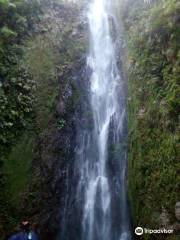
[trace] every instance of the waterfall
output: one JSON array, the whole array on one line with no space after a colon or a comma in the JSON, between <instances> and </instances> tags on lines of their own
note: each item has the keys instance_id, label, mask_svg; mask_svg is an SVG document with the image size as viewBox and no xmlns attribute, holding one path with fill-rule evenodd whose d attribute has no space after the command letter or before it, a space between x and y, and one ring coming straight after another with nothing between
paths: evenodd
<instances>
[{"instance_id":1,"label":"waterfall","mask_svg":"<svg viewBox=\"0 0 180 240\"><path fill-rule=\"evenodd\" d=\"M127 132L125 102L125 88L122 74L117 63L117 45L114 30L116 23L116 19L113 15L111 0L92 0L89 5L87 16L89 27L89 52L87 58L87 65L89 76L88 100L84 105L83 112L89 111L93 122L89 125L80 124L77 130L77 136L76 159L74 169L74 174L77 180L77 188L74 192L75 184L75 180L68 194L71 195L68 206L66 206L66 212L71 212L63 221L64 229L60 239L65 240L70 240L74 239L83 240L131 240L130 222L130 218L127 199L126 174L127 159L126 154L126 142ZM72 232L73 227L77 229ZM87 102L89 105L87 110Z\"/></svg>"}]
</instances>

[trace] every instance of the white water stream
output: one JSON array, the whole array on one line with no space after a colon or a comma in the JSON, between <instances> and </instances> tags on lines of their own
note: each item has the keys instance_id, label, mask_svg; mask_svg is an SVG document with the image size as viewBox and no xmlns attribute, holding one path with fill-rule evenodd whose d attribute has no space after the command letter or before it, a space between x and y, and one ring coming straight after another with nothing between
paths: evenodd
<instances>
[{"instance_id":1,"label":"white water stream","mask_svg":"<svg viewBox=\"0 0 180 240\"><path fill-rule=\"evenodd\" d=\"M109 177L107 171L108 149L108 140L110 125L113 121L113 127L115 144L120 141L119 137L123 131L124 124L125 110L124 102L119 102L119 100L124 98L123 86L120 74L117 66L115 48L112 37L112 29L113 17L111 14L111 0L93 0L90 4L88 13L88 17L90 32L90 48L89 55L87 58L88 65L92 71L90 79L90 93L91 105L93 113L94 123L94 127L93 138L95 142L91 146L92 148L95 143L97 145L97 153L96 157L85 159L86 171L82 171L82 177L87 183L85 194L85 199L83 219L83 239L86 240L114 240L113 236L120 240L130 239L129 226L129 221L125 219L129 218L128 208L126 210L126 192L125 179L126 163L125 159L118 159L121 161L121 169L119 169L119 177L120 191L119 204L121 204L120 221L117 225L119 224L119 236L115 236L112 232L113 227L112 214L111 210L112 206L112 197L110 183L112 181ZM122 98L117 96L118 93L122 94Z\"/></svg>"},{"instance_id":2,"label":"white water stream","mask_svg":"<svg viewBox=\"0 0 180 240\"><path fill-rule=\"evenodd\" d=\"M61 237L58 239L65 240L131 240L130 216L127 197L126 174L127 159L126 154L127 150L126 146L127 134L126 118L125 99L125 85L123 80L123 76L120 64L117 58L121 53L117 43L118 37L116 26L117 21L112 9L113 0L90 0L87 16L89 25L89 43L90 41L89 53L87 57L87 67L89 70L87 76L90 86L87 86L88 98L87 102L81 103L83 106L80 113L90 112L91 118L91 126L80 124L77 131L76 161L73 170L74 177L70 175L69 178L67 197L67 203L65 209L65 218L63 216Z\"/></svg>"}]
</instances>

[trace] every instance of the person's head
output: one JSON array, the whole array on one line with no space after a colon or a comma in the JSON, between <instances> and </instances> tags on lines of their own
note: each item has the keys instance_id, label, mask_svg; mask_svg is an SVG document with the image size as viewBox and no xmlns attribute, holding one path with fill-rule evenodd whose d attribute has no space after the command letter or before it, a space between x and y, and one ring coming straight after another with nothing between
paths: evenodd
<instances>
[{"instance_id":1,"label":"person's head","mask_svg":"<svg viewBox=\"0 0 180 240\"><path fill-rule=\"evenodd\" d=\"M30 223L27 221L22 221L21 224L21 229L24 231L28 232L30 229Z\"/></svg>"}]
</instances>

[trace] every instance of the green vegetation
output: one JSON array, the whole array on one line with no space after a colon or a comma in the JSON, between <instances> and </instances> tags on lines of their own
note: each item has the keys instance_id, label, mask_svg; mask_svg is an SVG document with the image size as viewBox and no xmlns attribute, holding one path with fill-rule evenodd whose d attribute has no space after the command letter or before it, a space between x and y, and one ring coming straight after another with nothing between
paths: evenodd
<instances>
[{"instance_id":1,"label":"green vegetation","mask_svg":"<svg viewBox=\"0 0 180 240\"><path fill-rule=\"evenodd\" d=\"M0 187L1 191L0 198L0 235L3 239L5 229L3 227L4 224L8 223L6 227L8 228L8 224L14 221L8 214L12 212L11 216L13 216L13 211L7 200L9 192L6 184L13 183L11 189L14 194L18 192L19 182L20 176L17 175L17 185L14 181L16 178L13 178L12 174L6 175L6 169L9 173L13 167L17 170L15 161L12 161L12 166L10 167L11 158L8 154L14 143L18 141L18 138L24 129L28 129L31 125L33 113L33 106L34 98L32 90L34 87L35 83L30 73L22 60L24 53L23 46L30 33L33 34L33 24L38 21L37 17L40 11L38 1L27 1L19 0L15 1L5 0L0 0L0 154ZM25 169L22 171L26 172L27 166L23 165L19 164L19 169ZM15 150L13 150L14 154L13 158L15 159ZM22 186L23 188L24 181L22 181Z\"/></svg>"},{"instance_id":2,"label":"green vegetation","mask_svg":"<svg viewBox=\"0 0 180 240\"><path fill-rule=\"evenodd\" d=\"M29 8L32 4L32 1L15 1L1 0L0 3L0 123L1 121L0 130L0 150L2 154L18 135L22 128L23 128L28 124L27 120L32 111L33 98L31 89L35 86L31 76L22 60L22 57L24 53L22 46L30 31L32 31L32 18L36 20L35 16L39 10L38 5L33 1L33 7Z\"/></svg>"},{"instance_id":3,"label":"green vegetation","mask_svg":"<svg viewBox=\"0 0 180 240\"><path fill-rule=\"evenodd\" d=\"M5 162L4 165L5 172L7 177L6 182L6 186L9 190L10 194L9 199L13 206L19 207L18 206L20 197L19 195L25 191L26 191L26 187L28 182L31 175L31 162L33 155L33 151L34 143L35 139L33 135L31 136L30 137L30 133L24 133L21 137L18 142L12 149L10 155L9 153L8 158Z\"/></svg>"},{"instance_id":4,"label":"green vegetation","mask_svg":"<svg viewBox=\"0 0 180 240\"><path fill-rule=\"evenodd\" d=\"M67 8L63 8L62 1L58 7L58 1L55 1L56 10L53 9L53 1L23 0L0 0L0 154L0 215L0 239L4 239L27 213L30 218L31 203L27 212L22 213L21 210L23 199L34 197L34 193L29 191L29 186L33 172L32 160L36 158L37 139L48 126L50 121L59 130L63 129L67 122L63 119L56 119L55 108L59 94L64 94L67 79L71 82L71 76L65 76L65 82L63 74L68 75L65 70L72 67L75 59L79 59L85 49L83 36L80 36L74 31L75 13L80 10L74 5L72 10L69 5L67 15L63 12ZM77 92L72 104L77 103L78 94ZM33 178L34 183L37 180ZM58 16L56 11L59 11Z\"/></svg>"},{"instance_id":5,"label":"green vegetation","mask_svg":"<svg viewBox=\"0 0 180 240\"><path fill-rule=\"evenodd\" d=\"M0 61L1 59L0 68L0 101L1 105L0 112L1 127L0 142L3 149L5 145L11 144L13 139L17 136L20 130L28 125L34 109L36 98L40 97L37 93L37 91L41 92L39 85L47 84L47 80L56 78L56 71L53 60L47 51L52 51L52 48L45 51L47 46L44 45L45 40L37 42L39 37L35 38L34 25L39 22L40 10L40 6L38 5L38 1L15 1L12 2L4 0L0 2L0 8L1 16L0 21L1 25L0 32ZM42 103L45 100L43 99L37 101ZM44 90L45 86L40 86Z\"/></svg>"},{"instance_id":6,"label":"green vegetation","mask_svg":"<svg viewBox=\"0 0 180 240\"><path fill-rule=\"evenodd\" d=\"M24 61L28 67L29 70L32 74L32 76L36 84L34 93L35 101L34 107L35 117L36 126L40 131L46 127L50 117L50 112L52 112L58 92L57 68L57 64L58 55L54 53L54 49L52 45L50 45L52 42L52 38L47 38L45 34L42 36L39 34L28 42L26 48L25 46L26 52L24 57Z\"/></svg>"},{"instance_id":7,"label":"green vegetation","mask_svg":"<svg viewBox=\"0 0 180 240\"><path fill-rule=\"evenodd\" d=\"M63 119L60 119L57 123L57 127L59 130L63 129L66 123L67 122Z\"/></svg>"},{"instance_id":8,"label":"green vegetation","mask_svg":"<svg viewBox=\"0 0 180 240\"><path fill-rule=\"evenodd\" d=\"M180 89L179 85L180 75L180 31L179 27L180 21L180 2L177 0L160 0L150 5L142 4L141 1L130 2L130 7L125 8L124 17L124 21L128 52L127 62L128 66L129 90L128 106L129 116L129 164L130 194L133 207L133 213L135 220L135 225L153 227L157 226L158 222L158 217L164 207L170 215L171 224L175 221L174 212L174 204L179 200L180 176L177 171L180 169L180 163L178 160L178 127L179 97Z\"/></svg>"}]
</instances>

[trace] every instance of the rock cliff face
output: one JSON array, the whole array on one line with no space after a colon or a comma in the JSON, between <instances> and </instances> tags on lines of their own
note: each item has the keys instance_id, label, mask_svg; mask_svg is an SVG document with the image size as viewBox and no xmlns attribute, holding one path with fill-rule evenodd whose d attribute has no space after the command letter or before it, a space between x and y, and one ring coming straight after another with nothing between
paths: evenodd
<instances>
[{"instance_id":1,"label":"rock cliff face","mask_svg":"<svg viewBox=\"0 0 180 240\"><path fill-rule=\"evenodd\" d=\"M75 10L69 6L51 6L55 10L57 25L59 19L65 24L62 29L63 32L69 26L69 39L65 40L67 45L65 49L69 55L64 62L62 61L58 79L59 91L55 112L50 120L46 129L40 134L36 147L36 156L32 163L34 175L29 191L34 193L29 213L32 217L32 221L39 223L39 229L42 239L55 239L55 237L60 228L60 221L65 203L65 193L67 190L67 185L68 175L73 170L74 156L76 137L76 127L79 116L79 107L81 95L83 90L80 83L85 67L85 48L83 48L84 44L86 41L86 35L83 21L76 17L80 14L78 10L75 14ZM71 18L74 13L71 24L69 21L68 14Z\"/></svg>"},{"instance_id":2,"label":"rock cliff face","mask_svg":"<svg viewBox=\"0 0 180 240\"><path fill-rule=\"evenodd\" d=\"M67 189L67 177L73 170L74 152L76 137L76 127L80 111L80 99L83 94L83 86L81 86L82 78L84 82L85 57L87 41L86 36L86 24L82 14L82 10L79 5L71 3L57 3L54 1L44 1L41 6L42 12L39 22L34 27L35 34L32 39L30 38L26 48L25 63L28 67L36 83L35 100L34 107L35 111L35 115L32 121L31 131L26 130L21 140L24 144L22 149L19 139L14 147L17 153L18 159L14 158L14 151L9 157L13 156L14 165L22 164L23 161L27 162L26 155L26 148L30 147L29 152L33 154L28 156L29 166L27 171L22 173L26 175L26 189L18 189L18 204L15 206L12 200L11 204L13 211L12 217L14 221L7 231L9 234L21 219L27 218L33 223L37 223L37 229L40 233L41 239L54 240L60 225L60 218L62 214L65 199L64 194ZM29 139L33 135L33 147L27 144L24 139ZM10 200L14 193L10 193ZM12 174L18 175L18 172ZM15 185L16 181L11 183Z\"/></svg>"},{"instance_id":3,"label":"rock cliff face","mask_svg":"<svg viewBox=\"0 0 180 240\"><path fill-rule=\"evenodd\" d=\"M77 88L77 76L79 80L82 74L82 70L84 67L84 60L83 58L77 62L73 68L67 68L61 77L61 82L66 82L59 95L57 104L56 111L48 126L40 136L37 145L37 155L33 162L34 174L35 174L32 186L32 191L35 191L35 196L33 206L34 216L32 216L33 221L38 222L42 238L43 239L54 239L60 227L60 216L62 216L62 212L65 205L67 186L68 175L73 169L75 145L76 141L76 125L79 118L79 114L77 105L79 104L80 92L80 87Z\"/></svg>"},{"instance_id":4,"label":"rock cliff face","mask_svg":"<svg viewBox=\"0 0 180 240\"><path fill-rule=\"evenodd\" d=\"M179 43L180 35L176 28L179 24L179 2L175 0L158 1L151 1L151 4L146 4L141 1L135 1L127 0L123 14L123 18L128 54L126 63L128 75L128 107L129 151L129 179L130 193L135 226L145 226L153 229L157 228L174 226L175 232L179 231L176 217L175 218L174 208L179 199L179 176L178 171L179 167L178 154L178 114L179 104L177 101L179 89L178 83L179 75ZM176 237L168 235L166 239L174 239ZM161 239L158 235L152 239ZM147 236L148 240L153 236Z\"/></svg>"}]
</instances>

